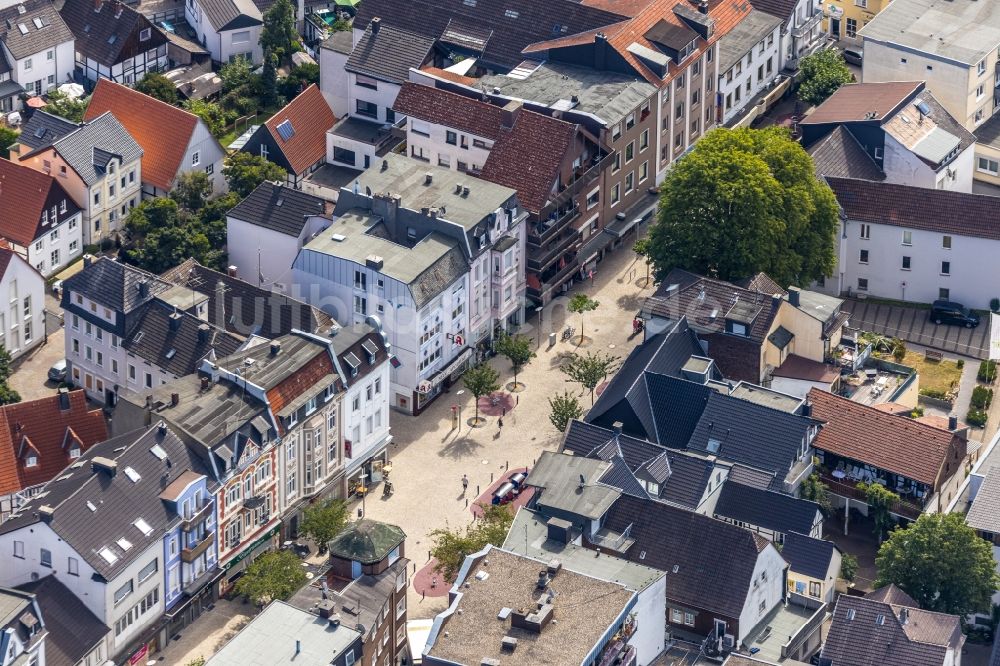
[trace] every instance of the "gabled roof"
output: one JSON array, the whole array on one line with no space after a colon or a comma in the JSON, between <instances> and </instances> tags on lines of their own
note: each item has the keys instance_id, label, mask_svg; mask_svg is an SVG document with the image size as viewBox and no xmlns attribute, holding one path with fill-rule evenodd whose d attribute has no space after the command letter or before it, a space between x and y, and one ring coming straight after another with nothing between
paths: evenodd
<instances>
[{"instance_id":1,"label":"gabled roof","mask_svg":"<svg viewBox=\"0 0 1000 666\"><path fill-rule=\"evenodd\" d=\"M329 105L317 85L312 84L271 117L265 124L266 129L296 175L300 175L325 156L326 146L326 132L336 123L336 119Z\"/></svg>"},{"instance_id":2,"label":"gabled roof","mask_svg":"<svg viewBox=\"0 0 1000 666\"><path fill-rule=\"evenodd\" d=\"M458 0L366 0L359 5L355 21L357 26L367 26L374 17L381 17L383 30L390 25L437 40L448 41L480 56L482 62L504 69L512 69L522 60L521 51L527 45L557 34L571 34L620 21L623 17L618 14L593 8L570 0L548 0L542 3L531 0L509 0L505 2Z\"/></svg>"},{"instance_id":3,"label":"gabled roof","mask_svg":"<svg viewBox=\"0 0 1000 666\"><path fill-rule=\"evenodd\" d=\"M754 568L761 550L769 546L749 531L707 516L664 504L622 495L607 513L602 526L620 533L631 524L629 535L635 542L624 555L629 560L667 572L667 599L689 607L709 610L733 618L739 617L751 588Z\"/></svg>"},{"instance_id":4,"label":"gabled roof","mask_svg":"<svg viewBox=\"0 0 1000 666\"><path fill-rule=\"evenodd\" d=\"M328 544L330 556L359 562L368 565L377 563L388 556L390 552L404 542L406 536L402 529L392 524L366 519L362 519L352 523Z\"/></svg>"},{"instance_id":5,"label":"gabled roof","mask_svg":"<svg viewBox=\"0 0 1000 666\"><path fill-rule=\"evenodd\" d=\"M324 200L302 191L276 183L267 181L262 183L236 206L226 213L229 217L297 238L299 237L309 216L323 216L326 211Z\"/></svg>"},{"instance_id":6,"label":"gabled roof","mask_svg":"<svg viewBox=\"0 0 1000 666\"><path fill-rule=\"evenodd\" d=\"M9 5L0 10L0 39L17 61L43 51L74 40L73 34L51 0L24 0Z\"/></svg>"},{"instance_id":7,"label":"gabled roof","mask_svg":"<svg viewBox=\"0 0 1000 666\"><path fill-rule=\"evenodd\" d=\"M810 535L816 522L822 519L819 505L814 502L791 496L783 493L760 489L728 481L723 484L715 509L715 515L785 534L796 532Z\"/></svg>"},{"instance_id":8,"label":"gabled roof","mask_svg":"<svg viewBox=\"0 0 1000 666\"><path fill-rule=\"evenodd\" d=\"M106 67L110 67L123 61L135 52L152 50L166 44L167 38L146 17L136 10L116 0L97 0L100 9L95 10L95 0L64 0L60 14L74 36L76 51ZM147 28L151 31L147 40L142 40L140 33Z\"/></svg>"},{"instance_id":9,"label":"gabled roof","mask_svg":"<svg viewBox=\"0 0 1000 666\"><path fill-rule=\"evenodd\" d=\"M407 81L402 86L392 107L397 113L471 134L494 141L499 137L502 120L502 107L484 101L431 86Z\"/></svg>"},{"instance_id":10,"label":"gabled roof","mask_svg":"<svg viewBox=\"0 0 1000 666\"><path fill-rule=\"evenodd\" d=\"M847 84L838 89L809 115L801 121L801 125L814 125L830 123L867 122L879 125L887 118L895 114L907 100L924 87L924 82L884 82Z\"/></svg>"},{"instance_id":11,"label":"gabled roof","mask_svg":"<svg viewBox=\"0 0 1000 666\"><path fill-rule=\"evenodd\" d=\"M840 551L837 545L831 541L819 539L795 532L788 532L785 536L781 552L783 558L788 562L790 571L819 580L826 580L835 553ZM834 579L840 575L840 571L833 571Z\"/></svg>"},{"instance_id":12,"label":"gabled roof","mask_svg":"<svg viewBox=\"0 0 1000 666\"><path fill-rule=\"evenodd\" d=\"M401 84L409 79L409 68L419 68L426 62L434 47L435 38L414 33L397 26L389 25L382 25L380 20L375 34L370 23L353 50L345 66L346 71L367 76L392 83Z\"/></svg>"},{"instance_id":13,"label":"gabled roof","mask_svg":"<svg viewBox=\"0 0 1000 666\"><path fill-rule=\"evenodd\" d=\"M79 293L84 297L110 309L128 314L144 304L153 296L170 288L171 284L155 275L133 266L119 262L105 256L99 256L91 264L64 281L64 307L70 303L68 299L70 293ZM140 291L140 283L147 284L149 296L143 297Z\"/></svg>"},{"instance_id":14,"label":"gabled roof","mask_svg":"<svg viewBox=\"0 0 1000 666\"><path fill-rule=\"evenodd\" d=\"M211 24L217 32L260 25L263 23L261 10L250 0L198 0L198 3Z\"/></svg>"},{"instance_id":15,"label":"gabled roof","mask_svg":"<svg viewBox=\"0 0 1000 666\"><path fill-rule=\"evenodd\" d=\"M612 462L545 451L537 460L526 483L538 490L536 505L541 511L553 510L562 514L571 514L587 520L598 520L605 515L618 497L622 496L622 490L600 481L612 466Z\"/></svg>"},{"instance_id":16,"label":"gabled roof","mask_svg":"<svg viewBox=\"0 0 1000 666\"><path fill-rule=\"evenodd\" d=\"M955 235L1000 240L1000 197L909 186L890 183L831 177L826 179L832 189L847 219L854 221L888 225Z\"/></svg>"},{"instance_id":17,"label":"gabled roof","mask_svg":"<svg viewBox=\"0 0 1000 666\"><path fill-rule=\"evenodd\" d=\"M1000 467L993 466L987 471L966 516L966 523L974 529L989 532L1000 532Z\"/></svg>"},{"instance_id":18,"label":"gabled roof","mask_svg":"<svg viewBox=\"0 0 1000 666\"><path fill-rule=\"evenodd\" d=\"M789 378L831 384L840 376L839 368L793 354L789 354L781 365L773 371L773 376Z\"/></svg>"},{"instance_id":19,"label":"gabled roof","mask_svg":"<svg viewBox=\"0 0 1000 666\"><path fill-rule=\"evenodd\" d=\"M894 584L890 583L863 596L869 599L898 606L903 606L913 608L918 608L919 604L909 595L900 588Z\"/></svg>"},{"instance_id":20,"label":"gabled roof","mask_svg":"<svg viewBox=\"0 0 1000 666\"><path fill-rule=\"evenodd\" d=\"M808 150L814 162L816 175L876 181L885 180L885 175L872 158L861 146L851 132L843 125L839 125L824 138L812 145Z\"/></svg>"},{"instance_id":21,"label":"gabled roof","mask_svg":"<svg viewBox=\"0 0 1000 666\"><path fill-rule=\"evenodd\" d=\"M143 154L143 150L111 112L105 112L54 142L53 147L76 172L88 187L95 185L106 176L109 159L112 155L122 164L128 164L140 159Z\"/></svg>"},{"instance_id":22,"label":"gabled roof","mask_svg":"<svg viewBox=\"0 0 1000 666\"><path fill-rule=\"evenodd\" d=\"M106 438L109 433L102 413L99 409L89 410L83 390L75 390L67 393L9 405L0 406L0 495L6 495L48 482L74 460L69 453L78 446L81 453ZM23 449L27 438L38 459L36 467L26 467Z\"/></svg>"},{"instance_id":23,"label":"gabled roof","mask_svg":"<svg viewBox=\"0 0 1000 666\"><path fill-rule=\"evenodd\" d=\"M79 125L63 118L46 112L42 110L36 110L26 122L21 126L21 133L18 138L18 143L32 151L49 146L62 137L78 129Z\"/></svg>"},{"instance_id":24,"label":"gabled roof","mask_svg":"<svg viewBox=\"0 0 1000 666\"><path fill-rule=\"evenodd\" d=\"M110 110L143 150L142 167L142 179L160 189L169 190L175 178L183 166L182 161L196 127L202 121L192 113L158 100L102 77L97 83L84 116L84 121L89 121ZM91 0L84 0L90 8L93 13ZM74 3L82 0L67 0Z\"/></svg>"},{"instance_id":25,"label":"gabled roof","mask_svg":"<svg viewBox=\"0 0 1000 666\"><path fill-rule=\"evenodd\" d=\"M48 631L45 642L45 662L47 666L77 666L111 631L82 601L52 574L38 580L22 584L16 588L34 595L42 614L42 618Z\"/></svg>"},{"instance_id":26,"label":"gabled roof","mask_svg":"<svg viewBox=\"0 0 1000 666\"><path fill-rule=\"evenodd\" d=\"M38 510L43 506L52 507L52 514L45 523L106 581L112 580L150 547L161 542L164 532L179 519L175 512L159 498L162 483L168 484L189 469L208 476L200 460L171 430L153 426L107 440L89 449L59 477L49 483L11 518L0 525L0 535L31 527L42 520ZM115 462L117 466L114 475L92 466L95 457L102 457ZM147 532L134 525L140 518L152 529ZM151 450L157 444L167 455L162 458Z\"/></svg>"},{"instance_id":27,"label":"gabled roof","mask_svg":"<svg viewBox=\"0 0 1000 666\"><path fill-rule=\"evenodd\" d=\"M26 166L22 166L0 158L0 237L22 246L28 246L37 238L49 231L42 223L42 213L48 211L48 205L56 205L66 200L67 213L59 213L63 219L75 214L79 209L63 187L55 178Z\"/></svg>"},{"instance_id":28,"label":"gabled roof","mask_svg":"<svg viewBox=\"0 0 1000 666\"><path fill-rule=\"evenodd\" d=\"M814 447L844 457L869 464L930 486L934 486L951 453L957 437L954 433L917 422L906 417L885 413L877 409L813 388L807 396L813 405L813 417L825 422L813 442ZM961 465L955 464L953 470L958 471Z\"/></svg>"}]
</instances>

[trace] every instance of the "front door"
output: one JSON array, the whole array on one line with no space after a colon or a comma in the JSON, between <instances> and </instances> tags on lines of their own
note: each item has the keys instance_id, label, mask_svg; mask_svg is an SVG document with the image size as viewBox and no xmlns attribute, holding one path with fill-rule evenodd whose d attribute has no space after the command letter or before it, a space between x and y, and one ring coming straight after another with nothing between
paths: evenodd
<instances>
[{"instance_id":1,"label":"front door","mask_svg":"<svg viewBox=\"0 0 1000 666\"><path fill-rule=\"evenodd\" d=\"M833 37L838 40L840 39L841 23L840 19L831 18L830 23L830 32Z\"/></svg>"}]
</instances>

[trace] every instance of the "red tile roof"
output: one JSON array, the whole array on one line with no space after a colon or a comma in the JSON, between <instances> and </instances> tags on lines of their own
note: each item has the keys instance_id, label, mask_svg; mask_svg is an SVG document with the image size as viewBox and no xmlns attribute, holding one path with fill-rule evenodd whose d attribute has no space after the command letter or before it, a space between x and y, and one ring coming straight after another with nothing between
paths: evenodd
<instances>
[{"instance_id":1,"label":"red tile roof","mask_svg":"<svg viewBox=\"0 0 1000 666\"><path fill-rule=\"evenodd\" d=\"M426 66L420 69L422 71L437 77L454 82L474 86L477 84L477 79L465 76L436 67L432 66Z\"/></svg>"},{"instance_id":2,"label":"red tile roof","mask_svg":"<svg viewBox=\"0 0 1000 666\"><path fill-rule=\"evenodd\" d=\"M393 109L400 114L416 118L430 123L437 124L495 141L500 135L502 112L500 107L483 101L430 86L406 81L402 86L393 105Z\"/></svg>"},{"instance_id":3,"label":"red tile roof","mask_svg":"<svg viewBox=\"0 0 1000 666\"><path fill-rule=\"evenodd\" d=\"M169 190L182 165L183 158L199 119L194 114L156 99L110 80L102 78L97 83L84 117L84 121L90 121L109 110L143 149L142 168L142 180L164 190Z\"/></svg>"},{"instance_id":4,"label":"red tile roof","mask_svg":"<svg viewBox=\"0 0 1000 666\"><path fill-rule=\"evenodd\" d=\"M326 133L336 122L336 118L317 85L312 84L268 120L265 125L295 173L300 174L325 156L326 148ZM287 140L280 135L277 127L288 120L294 133Z\"/></svg>"},{"instance_id":5,"label":"red tile roof","mask_svg":"<svg viewBox=\"0 0 1000 666\"><path fill-rule=\"evenodd\" d=\"M269 390L266 395L272 411L276 414L293 401L305 391L311 388L325 376L336 372L329 354L324 350L318 352L313 359Z\"/></svg>"},{"instance_id":6,"label":"red tile roof","mask_svg":"<svg viewBox=\"0 0 1000 666\"><path fill-rule=\"evenodd\" d=\"M603 10L631 17L635 16L648 6L654 0L582 0L581 4Z\"/></svg>"},{"instance_id":7,"label":"red tile roof","mask_svg":"<svg viewBox=\"0 0 1000 666\"><path fill-rule=\"evenodd\" d=\"M4 159L0 159L0 236L18 245L27 246L44 232L40 229L42 212L53 203L67 200L67 206L76 207L60 184L52 177L29 167L16 164Z\"/></svg>"},{"instance_id":8,"label":"red tile roof","mask_svg":"<svg viewBox=\"0 0 1000 666\"><path fill-rule=\"evenodd\" d=\"M60 410L60 396L54 396L0 407L0 495L10 494L29 487L45 483L56 477L73 460L70 456L71 442L75 440L82 451L108 438L107 427L102 413L99 409L89 410L83 389L68 392L69 410ZM25 448L33 449L39 458L37 466L29 468L25 466Z\"/></svg>"},{"instance_id":9,"label":"red tile roof","mask_svg":"<svg viewBox=\"0 0 1000 666\"><path fill-rule=\"evenodd\" d=\"M813 417L825 422L813 443L815 448L871 465L934 487L954 444L958 445L960 440L954 433L924 424L911 419L892 414L813 388L807 396L813 405ZM961 441L961 450L966 448Z\"/></svg>"}]
</instances>

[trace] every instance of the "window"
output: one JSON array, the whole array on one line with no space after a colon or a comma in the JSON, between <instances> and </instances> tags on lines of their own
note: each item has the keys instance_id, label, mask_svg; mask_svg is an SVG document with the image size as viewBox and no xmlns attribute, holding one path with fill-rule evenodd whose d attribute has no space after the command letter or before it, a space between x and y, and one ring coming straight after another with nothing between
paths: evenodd
<instances>
[{"instance_id":1,"label":"window","mask_svg":"<svg viewBox=\"0 0 1000 666\"><path fill-rule=\"evenodd\" d=\"M671 608L671 622L681 624L684 618L683 611L676 609Z\"/></svg>"},{"instance_id":2,"label":"window","mask_svg":"<svg viewBox=\"0 0 1000 666\"><path fill-rule=\"evenodd\" d=\"M457 136L456 132L448 130L446 133L446 143L450 145L457 145Z\"/></svg>"},{"instance_id":3,"label":"window","mask_svg":"<svg viewBox=\"0 0 1000 666\"><path fill-rule=\"evenodd\" d=\"M859 291L868 291L868 280L865 278L858 278L858 283L857 287Z\"/></svg>"},{"instance_id":4,"label":"window","mask_svg":"<svg viewBox=\"0 0 1000 666\"><path fill-rule=\"evenodd\" d=\"M950 290L947 288L939 288L939 299L944 300L949 300L950 296Z\"/></svg>"},{"instance_id":5,"label":"window","mask_svg":"<svg viewBox=\"0 0 1000 666\"><path fill-rule=\"evenodd\" d=\"M853 18L847 18L846 23L846 31L847 37L852 38L856 38L858 26L857 25L857 20ZM905 59L903 59L902 63L905 63Z\"/></svg>"},{"instance_id":6,"label":"window","mask_svg":"<svg viewBox=\"0 0 1000 666\"><path fill-rule=\"evenodd\" d=\"M811 581L809 587L809 595L815 598L819 598L822 594L822 584L819 582Z\"/></svg>"},{"instance_id":7,"label":"window","mask_svg":"<svg viewBox=\"0 0 1000 666\"><path fill-rule=\"evenodd\" d=\"M620 200L620 184L616 184L612 187L611 194L611 205L616 205Z\"/></svg>"},{"instance_id":8,"label":"window","mask_svg":"<svg viewBox=\"0 0 1000 666\"><path fill-rule=\"evenodd\" d=\"M635 147L634 142L630 142L626 147L625 154L625 162L627 163L631 161L634 157L634 149Z\"/></svg>"},{"instance_id":9,"label":"window","mask_svg":"<svg viewBox=\"0 0 1000 666\"><path fill-rule=\"evenodd\" d=\"M378 83L376 79L372 78L362 75L356 75L355 84L360 87L376 90L378 89Z\"/></svg>"},{"instance_id":10,"label":"window","mask_svg":"<svg viewBox=\"0 0 1000 666\"><path fill-rule=\"evenodd\" d=\"M1000 163L999 161L983 157L978 157L978 163L977 170L986 173L997 176L1000 171Z\"/></svg>"},{"instance_id":11,"label":"window","mask_svg":"<svg viewBox=\"0 0 1000 666\"><path fill-rule=\"evenodd\" d=\"M869 263L869 250L865 249L861 249L859 255L859 262L865 264Z\"/></svg>"},{"instance_id":12,"label":"window","mask_svg":"<svg viewBox=\"0 0 1000 666\"><path fill-rule=\"evenodd\" d=\"M156 572L158 567L158 563L156 559L152 559L146 566L142 568L138 574L138 579L140 583L144 582L146 580Z\"/></svg>"},{"instance_id":13,"label":"window","mask_svg":"<svg viewBox=\"0 0 1000 666\"><path fill-rule=\"evenodd\" d=\"M941 261L941 275L950 275L950 261Z\"/></svg>"},{"instance_id":14,"label":"window","mask_svg":"<svg viewBox=\"0 0 1000 666\"><path fill-rule=\"evenodd\" d=\"M871 228L869 224L862 223L860 226L860 239L870 239L870 234Z\"/></svg>"},{"instance_id":15,"label":"window","mask_svg":"<svg viewBox=\"0 0 1000 666\"><path fill-rule=\"evenodd\" d=\"M908 246L912 245L912 231L904 230L902 233L902 244Z\"/></svg>"},{"instance_id":16,"label":"window","mask_svg":"<svg viewBox=\"0 0 1000 666\"><path fill-rule=\"evenodd\" d=\"M31 58L27 58L24 62L24 67L25 71L29 71L32 70L32 60Z\"/></svg>"},{"instance_id":17,"label":"window","mask_svg":"<svg viewBox=\"0 0 1000 666\"><path fill-rule=\"evenodd\" d=\"M945 249L951 249L952 245L952 237L949 235L943 235L942 238L942 247Z\"/></svg>"},{"instance_id":18,"label":"window","mask_svg":"<svg viewBox=\"0 0 1000 666\"><path fill-rule=\"evenodd\" d=\"M24 559L24 542L15 540L13 543L13 552L15 558Z\"/></svg>"},{"instance_id":19,"label":"window","mask_svg":"<svg viewBox=\"0 0 1000 666\"><path fill-rule=\"evenodd\" d=\"M116 605L126 598L133 592L134 584L132 580L130 579L114 593L114 602Z\"/></svg>"},{"instance_id":20,"label":"window","mask_svg":"<svg viewBox=\"0 0 1000 666\"><path fill-rule=\"evenodd\" d=\"M684 612L684 624L690 626L694 626L695 622L695 614L688 612Z\"/></svg>"},{"instance_id":21,"label":"window","mask_svg":"<svg viewBox=\"0 0 1000 666\"><path fill-rule=\"evenodd\" d=\"M985 74L986 70L986 60L985 58L978 63L977 64L977 74L981 76L981 75Z\"/></svg>"},{"instance_id":22,"label":"window","mask_svg":"<svg viewBox=\"0 0 1000 666\"><path fill-rule=\"evenodd\" d=\"M354 285L356 289L366 290L366 275L363 271L355 270L354 275Z\"/></svg>"},{"instance_id":23,"label":"window","mask_svg":"<svg viewBox=\"0 0 1000 666\"><path fill-rule=\"evenodd\" d=\"M614 158L612 169L612 174L616 173L620 170L621 166L621 153L616 152Z\"/></svg>"},{"instance_id":24,"label":"window","mask_svg":"<svg viewBox=\"0 0 1000 666\"><path fill-rule=\"evenodd\" d=\"M356 102L356 110L359 115L377 119L378 115L378 105L359 99Z\"/></svg>"},{"instance_id":25,"label":"window","mask_svg":"<svg viewBox=\"0 0 1000 666\"><path fill-rule=\"evenodd\" d=\"M644 162L640 165L639 172L639 183L641 183L648 178L648 162Z\"/></svg>"},{"instance_id":26,"label":"window","mask_svg":"<svg viewBox=\"0 0 1000 666\"><path fill-rule=\"evenodd\" d=\"M367 315L367 299L363 297L359 296L354 296L354 309L355 313L363 315Z\"/></svg>"},{"instance_id":27,"label":"window","mask_svg":"<svg viewBox=\"0 0 1000 666\"><path fill-rule=\"evenodd\" d=\"M45 567L52 568L52 555L50 550L44 548L40 548L40 564Z\"/></svg>"},{"instance_id":28,"label":"window","mask_svg":"<svg viewBox=\"0 0 1000 666\"><path fill-rule=\"evenodd\" d=\"M79 575L79 563L77 559L73 557L68 557L67 564L67 574L77 576Z\"/></svg>"},{"instance_id":29,"label":"window","mask_svg":"<svg viewBox=\"0 0 1000 666\"><path fill-rule=\"evenodd\" d=\"M977 99L981 99L983 97L984 93L984 86L985 85L981 84L977 87L976 94Z\"/></svg>"},{"instance_id":30,"label":"window","mask_svg":"<svg viewBox=\"0 0 1000 666\"><path fill-rule=\"evenodd\" d=\"M625 181L625 190L626 194L631 192L634 188L634 172L631 172L626 175Z\"/></svg>"},{"instance_id":31,"label":"window","mask_svg":"<svg viewBox=\"0 0 1000 666\"><path fill-rule=\"evenodd\" d=\"M38 464L38 459L37 455L33 454L28 454L25 459L25 467L30 468L36 467Z\"/></svg>"},{"instance_id":32,"label":"window","mask_svg":"<svg viewBox=\"0 0 1000 666\"><path fill-rule=\"evenodd\" d=\"M697 105L700 101L700 90L696 89L692 92L691 101L692 106Z\"/></svg>"},{"instance_id":33,"label":"window","mask_svg":"<svg viewBox=\"0 0 1000 666\"><path fill-rule=\"evenodd\" d=\"M903 256L902 259L901 270L911 270L911 256Z\"/></svg>"}]
</instances>

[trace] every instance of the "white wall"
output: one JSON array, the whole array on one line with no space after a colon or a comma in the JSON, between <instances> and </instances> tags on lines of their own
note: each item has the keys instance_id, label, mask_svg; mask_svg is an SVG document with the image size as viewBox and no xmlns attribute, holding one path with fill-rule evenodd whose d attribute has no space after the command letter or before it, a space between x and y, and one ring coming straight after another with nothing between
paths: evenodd
<instances>
[{"instance_id":1,"label":"white wall","mask_svg":"<svg viewBox=\"0 0 1000 666\"><path fill-rule=\"evenodd\" d=\"M910 150L901 144L889 133L885 133L883 169L886 175L886 182L928 188L971 193L974 167L974 144L969 146L961 153L945 168L935 171Z\"/></svg>"},{"instance_id":2,"label":"white wall","mask_svg":"<svg viewBox=\"0 0 1000 666\"><path fill-rule=\"evenodd\" d=\"M213 195L222 194L229 190L222 172L223 161L225 151L211 134L203 120L198 119L179 169L179 173L191 172L204 172L208 175L213 188ZM194 153L198 153L198 163L194 164Z\"/></svg>"},{"instance_id":3,"label":"white wall","mask_svg":"<svg viewBox=\"0 0 1000 666\"><path fill-rule=\"evenodd\" d=\"M780 48L781 44L780 25L763 40L751 48L748 54L743 57L739 64L739 75L736 64L727 71L720 71L717 88L723 111L723 124L741 115L749 109L749 104L758 93L777 77L780 70L781 57ZM758 75L761 64L764 68L762 77ZM746 86L748 80L751 86L748 93ZM768 61L772 62L770 72L767 65ZM740 101L735 100L739 89ZM733 75L730 81L729 71Z\"/></svg>"},{"instance_id":4,"label":"white wall","mask_svg":"<svg viewBox=\"0 0 1000 666\"><path fill-rule=\"evenodd\" d=\"M760 552L755 564L753 577L739 621L739 634L736 638L736 643L740 644L765 616L777 605L783 601L784 580L783 571L788 566L773 544L769 544ZM763 601L764 609L759 608Z\"/></svg>"},{"instance_id":5,"label":"white wall","mask_svg":"<svg viewBox=\"0 0 1000 666\"><path fill-rule=\"evenodd\" d=\"M800 398L805 398L809 391L813 388L823 391L829 392L830 385L826 383L794 378L773 376L770 388L773 390Z\"/></svg>"},{"instance_id":6,"label":"white wall","mask_svg":"<svg viewBox=\"0 0 1000 666\"><path fill-rule=\"evenodd\" d=\"M42 342L45 338L44 315L45 302L44 297L45 284L41 275L27 264L20 256L15 256L10 262L0 281L0 295L10 299L8 312L0 312L0 342L15 359ZM25 341L25 330L30 326L30 340ZM29 306L29 316L24 315L26 299Z\"/></svg>"},{"instance_id":7,"label":"white wall","mask_svg":"<svg viewBox=\"0 0 1000 666\"><path fill-rule=\"evenodd\" d=\"M47 277L59 271L82 252L82 214L78 213L64 218L57 226L44 228L44 233L33 241L27 248L27 259L29 263ZM51 259L53 251L58 251L59 264L53 265Z\"/></svg>"},{"instance_id":8,"label":"white wall","mask_svg":"<svg viewBox=\"0 0 1000 666\"><path fill-rule=\"evenodd\" d=\"M4 45L3 50L9 62L14 64L14 70L12 78L23 86L30 94L34 94L34 83L40 80L41 92L43 93L71 80L74 67L74 42L70 40L62 43L53 48L47 48L20 60L15 60L9 50ZM28 69L29 60L31 68Z\"/></svg>"},{"instance_id":9,"label":"white wall","mask_svg":"<svg viewBox=\"0 0 1000 666\"><path fill-rule=\"evenodd\" d=\"M288 292L291 280L291 266L302 244L301 239L227 216L227 248L229 265L236 266L238 278L263 288L284 293ZM265 279L262 283L258 276L262 274Z\"/></svg>"},{"instance_id":10,"label":"white wall","mask_svg":"<svg viewBox=\"0 0 1000 666\"><path fill-rule=\"evenodd\" d=\"M455 130L455 144L447 143L447 133L450 129L440 124L433 124L414 118L407 118L407 149L410 156L425 160L432 164L457 170L459 161L474 170L482 168L493 147L493 141L484 137L478 136Z\"/></svg>"},{"instance_id":11,"label":"white wall","mask_svg":"<svg viewBox=\"0 0 1000 666\"><path fill-rule=\"evenodd\" d=\"M666 576L664 575L638 593L637 603L633 610L636 614L637 622L637 630L627 642L636 648L636 666L646 666L653 663L662 652L665 646L666 618Z\"/></svg>"},{"instance_id":12,"label":"white wall","mask_svg":"<svg viewBox=\"0 0 1000 666\"><path fill-rule=\"evenodd\" d=\"M345 466L349 468L366 460L389 435L389 417L391 401L390 366L389 361L383 361L375 370L362 378L355 380L348 377L349 387L343 399L343 413L344 418L343 437L352 441L352 455L350 460L345 460ZM353 409L356 398L359 410ZM371 399L367 398L369 389L371 390ZM375 392L377 380L379 392Z\"/></svg>"},{"instance_id":13,"label":"white wall","mask_svg":"<svg viewBox=\"0 0 1000 666\"><path fill-rule=\"evenodd\" d=\"M335 117L339 119L348 116L349 106L348 88L349 84L347 72L344 68L350 55L320 47L319 52L320 76L320 88Z\"/></svg>"}]
</instances>

